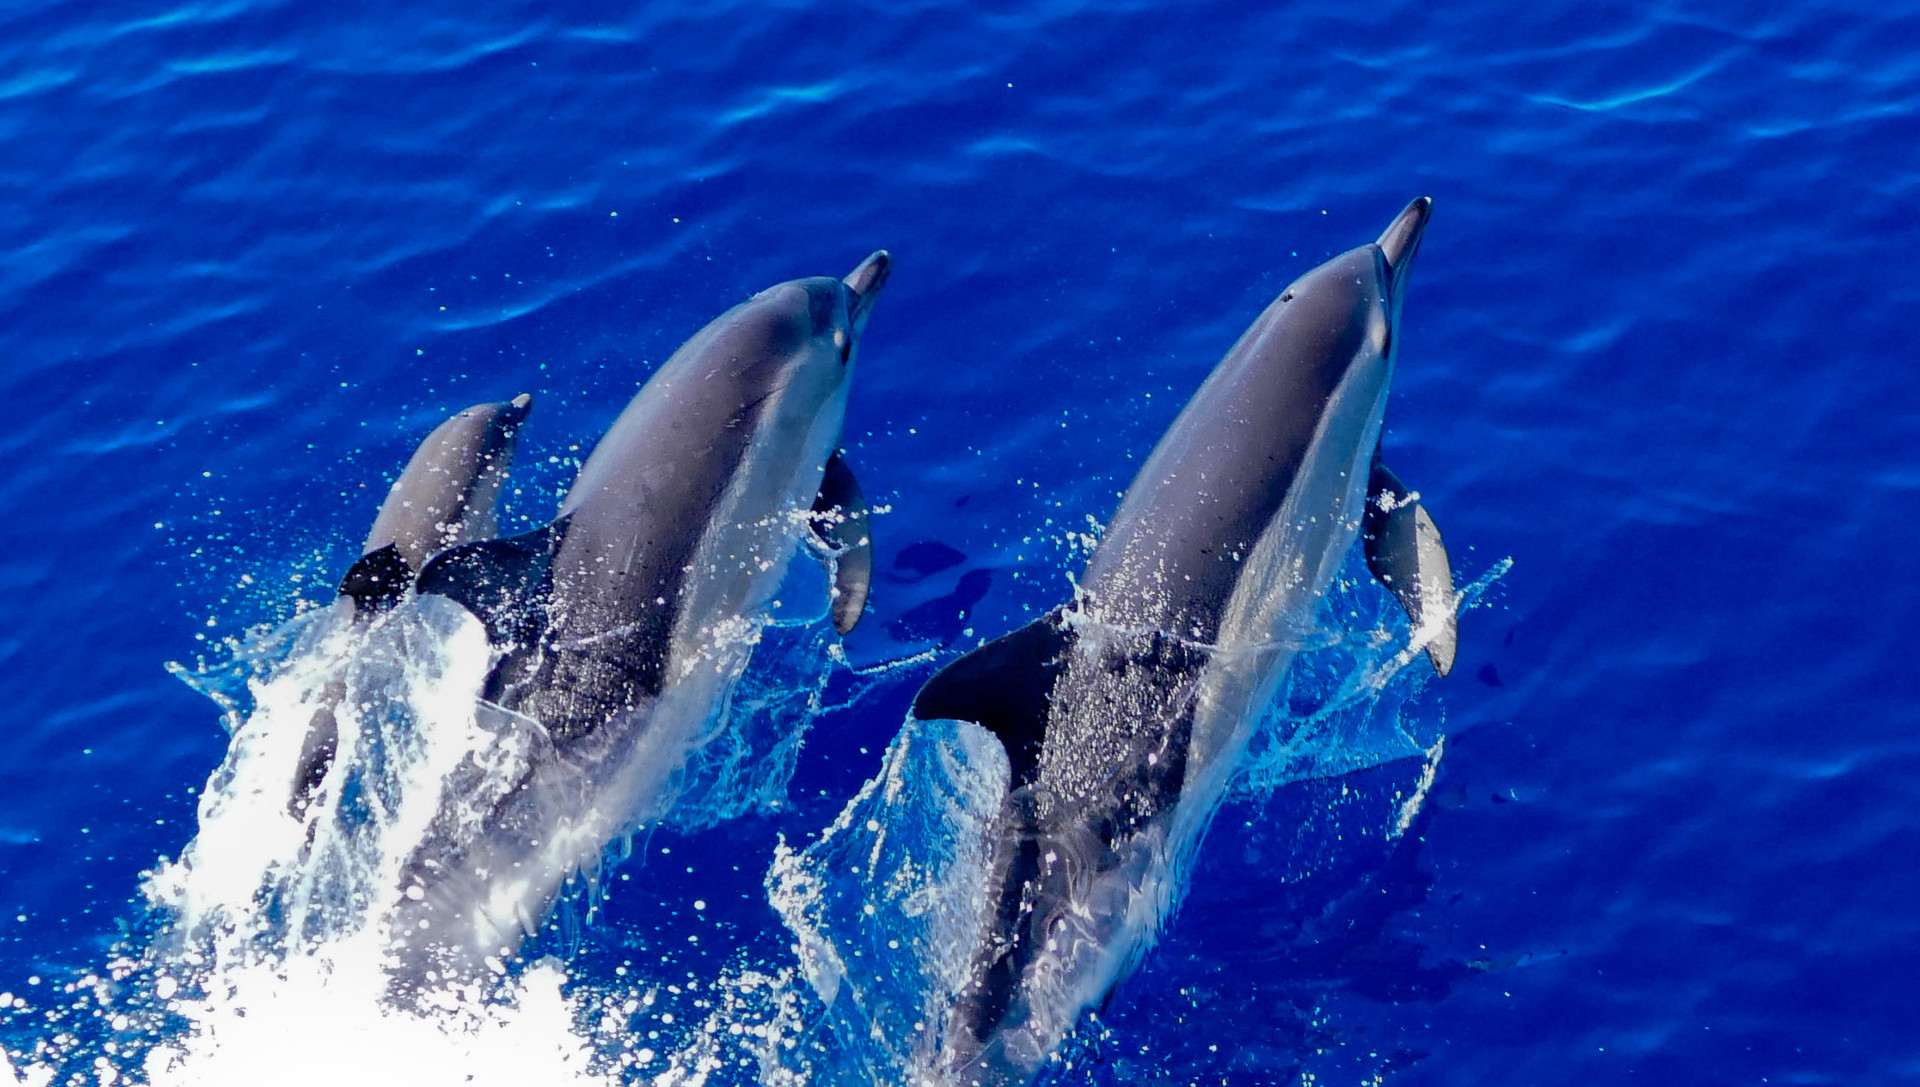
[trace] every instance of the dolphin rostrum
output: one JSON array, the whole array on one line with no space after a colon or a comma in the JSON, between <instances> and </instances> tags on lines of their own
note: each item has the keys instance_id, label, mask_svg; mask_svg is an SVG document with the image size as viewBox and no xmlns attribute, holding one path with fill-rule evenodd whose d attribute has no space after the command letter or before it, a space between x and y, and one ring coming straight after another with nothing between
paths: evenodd
<instances>
[{"instance_id":1,"label":"dolphin rostrum","mask_svg":"<svg viewBox=\"0 0 1920 1087\"><path fill-rule=\"evenodd\" d=\"M917 693L914 718L972 721L995 733L1007 750L1012 782L998 816L996 853L968 981L953 998L930 1060L955 1084L1019 1084L1032 1078L1084 1011L1104 999L1142 954L1178 896L1184 871L1264 706L1315 625L1318 604L1355 538L1364 534L1369 565L1406 609L1438 672L1449 670L1454 653L1454 591L1444 547L1424 508L1379 461L1378 449L1408 271L1429 217L1429 199L1409 205L1376 241L1336 257L1294 282L1255 321L1198 390L1139 472L1093 554L1074 602L951 663Z\"/></svg>"},{"instance_id":2,"label":"dolphin rostrum","mask_svg":"<svg viewBox=\"0 0 1920 1087\"><path fill-rule=\"evenodd\" d=\"M524 771L473 827L429 839L409 867L391 928L398 951L430 950L414 967L461 973L513 950L543 916L569 874L594 864L612 838L662 815L676 794L676 780L742 670L793 552L806 536L833 560L832 621L843 634L860 618L872 572L860 490L837 450L856 349L891 262L881 250L843 279L819 277L775 285L721 315L678 349L640 390L588 457L552 523L527 534L457 546L430 559L415 582L419 594L450 597L482 620L498 657L483 691L483 709L526 744Z\"/></svg>"}]
</instances>

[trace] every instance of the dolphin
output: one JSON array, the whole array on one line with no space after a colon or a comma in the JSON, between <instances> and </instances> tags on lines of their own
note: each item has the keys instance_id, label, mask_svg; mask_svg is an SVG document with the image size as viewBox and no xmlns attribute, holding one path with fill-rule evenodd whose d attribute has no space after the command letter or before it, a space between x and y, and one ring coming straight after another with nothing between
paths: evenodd
<instances>
[{"instance_id":1,"label":"dolphin","mask_svg":"<svg viewBox=\"0 0 1920 1087\"><path fill-rule=\"evenodd\" d=\"M428 559L449 547L494 536L496 528L496 503L514 452L516 436L531 407L532 396L523 393L509 401L479 404L462 410L438 426L421 443L385 497L363 546L362 555L340 581L339 594L352 600L358 613L377 613L398 602Z\"/></svg>"},{"instance_id":2,"label":"dolphin","mask_svg":"<svg viewBox=\"0 0 1920 1087\"><path fill-rule=\"evenodd\" d=\"M1376 241L1338 256L1296 280L1254 322L1197 391L1142 467L1090 559L1073 602L953 662L923 685L911 707L915 719L969 721L989 729L1005 746L1012 778L1000 810L979 935L965 982L948 1007L930 1061L954 1084L1004 1085L1031 1081L1086 1008L1102 1002L1142 955L1180 894L1184 872L1262 710L1316 623L1316 608L1356 536L1364 538L1369 566L1407 610L1437 672L1448 672L1455 652L1454 589L1444 546L1422 504L1380 461L1379 444L1409 269L1429 218L1430 200L1409 204Z\"/></svg>"},{"instance_id":3,"label":"dolphin","mask_svg":"<svg viewBox=\"0 0 1920 1087\"><path fill-rule=\"evenodd\" d=\"M610 840L665 813L675 796L678 772L704 739L747 659L790 559L803 541L832 562L831 619L842 634L853 628L864 608L872 567L865 500L838 447L857 346L892 262L879 250L843 278L817 277L772 286L717 318L680 347L642 387L587 458L552 522L524 535L457 545L429 559L413 584L418 595L450 598L482 621L497 658L482 692L482 709L496 728L525 744L524 772L473 826L430 835L406 870L390 929L404 974L466 975L513 950L551 906L567 876L596 864Z\"/></svg>"},{"instance_id":4,"label":"dolphin","mask_svg":"<svg viewBox=\"0 0 1920 1087\"><path fill-rule=\"evenodd\" d=\"M532 397L524 393L508 401L477 404L460 411L436 427L416 449L385 497L356 561L339 582L336 610L350 624L370 621L398 604L429 557L445 548L492 536L496 528L496 503L514 454L518 431L531 409ZM318 702L293 771L288 811L301 818L336 755L339 725L333 713L345 691L337 679L329 683Z\"/></svg>"}]
</instances>

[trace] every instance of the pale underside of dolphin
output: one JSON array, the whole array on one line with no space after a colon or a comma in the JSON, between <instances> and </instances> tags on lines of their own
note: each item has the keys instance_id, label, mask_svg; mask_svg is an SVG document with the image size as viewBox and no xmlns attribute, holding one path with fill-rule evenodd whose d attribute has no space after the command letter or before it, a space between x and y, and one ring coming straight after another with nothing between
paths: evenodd
<instances>
[{"instance_id":1,"label":"pale underside of dolphin","mask_svg":"<svg viewBox=\"0 0 1920 1087\"><path fill-rule=\"evenodd\" d=\"M835 574L830 617L843 634L860 618L872 573L866 511L857 485L837 449L859 339L891 264L886 252L875 252L846 277L802 279L771 287L714 320L674 353L640 390L587 458L552 523L525 535L456 545L428 560L414 584L419 595L448 597L482 620L497 657L483 693L482 720L525 750L523 771L476 826L440 827L418 851L397 891L390 930L402 978L473 974L489 958L509 954L544 915L567 876L596 864L611 839L663 814L674 798L680 772L737 678L791 557L805 543L827 558Z\"/></svg>"},{"instance_id":2,"label":"pale underside of dolphin","mask_svg":"<svg viewBox=\"0 0 1920 1087\"><path fill-rule=\"evenodd\" d=\"M1369 566L1405 608L1437 671L1445 675L1455 654L1454 591L1444 546L1423 506L1379 460L1379 443L1408 271L1428 219L1430 202L1423 197L1400 214L1376 242L1339 255L1294 282L1261 314L1202 385L1141 468L1091 559L1073 603L956 661L929 681L914 700L915 718L975 721L1002 739L1014 784L1001 807L998 846L970 978L951 1006L927 1064L955 1084L1014 1084L1030 1080L1087 1007L1100 1003L1145 950L1179 893L1184 870L1259 715L1317 621L1318 604L1356 537L1364 537Z\"/></svg>"}]
</instances>

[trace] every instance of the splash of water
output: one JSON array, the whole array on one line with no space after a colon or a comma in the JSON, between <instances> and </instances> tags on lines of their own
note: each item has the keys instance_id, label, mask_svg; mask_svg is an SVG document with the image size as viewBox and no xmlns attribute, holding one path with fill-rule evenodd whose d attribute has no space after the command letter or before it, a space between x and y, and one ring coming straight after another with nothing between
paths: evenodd
<instances>
[{"instance_id":1,"label":"splash of water","mask_svg":"<svg viewBox=\"0 0 1920 1087\"><path fill-rule=\"evenodd\" d=\"M820 1063L814 1083L938 1083L933 1054L942 1016L965 980L986 903L985 874L1009 769L1001 742L976 724L908 719L887 753L882 767L818 840L797 852L782 844L767 882L770 902L797 938L795 949L838 1043ZM1416 774L1377 833L1389 838L1405 832L1423 803L1444 747L1443 720L1417 710L1430 671L1413 665L1432 632L1410 630L1401 612L1352 559L1320 606L1320 638L1299 653L1280 692L1260 716L1229 790L1228 801L1256 805L1291 783L1344 775L1405 760ZM1474 608L1511 565L1503 559L1460 593L1461 609ZM1062 1048L1069 1053L1085 1046L1083 1038Z\"/></svg>"},{"instance_id":2,"label":"splash of water","mask_svg":"<svg viewBox=\"0 0 1920 1087\"><path fill-rule=\"evenodd\" d=\"M1348 564L1327 594L1321 609L1320 629L1331 634L1296 655L1281 692L1265 710L1250 739L1229 793L1233 799L1259 800L1294 782L1345 775L1405 758L1425 758L1444 734L1444 717L1421 714L1419 698L1433 678L1422 657L1429 632L1411 630L1397 604L1377 587L1355 557ZM1512 559L1501 559L1457 594L1461 614L1477 608L1511 567Z\"/></svg>"},{"instance_id":3,"label":"splash of water","mask_svg":"<svg viewBox=\"0 0 1920 1087\"><path fill-rule=\"evenodd\" d=\"M145 894L163 923L136 970L152 973L165 1010L182 1027L146 1053L140 1071L155 1085L304 1080L333 1083L352 1078L415 1083L603 1083L589 1047L571 1031L577 1009L562 993L563 970L548 962L483 982L448 984L402 1010L390 1000L391 912L407 893L402 881L408 862L428 836L470 833L527 771L538 741L536 726L511 714L478 712L476 697L492 659L482 627L446 600L429 597L407 602L374 623L356 622L347 608L318 609L280 630L263 631L195 686L217 690L229 721L245 707L224 760L201 795L198 834L177 860L159 865L146 879ZM318 1022L332 1043L319 1053L311 1043ZM316 743L331 751L314 776ZM303 1054L299 1068L287 1068L288 1053Z\"/></svg>"},{"instance_id":4,"label":"splash of water","mask_svg":"<svg viewBox=\"0 0 1920 1087\"><path fill-rule=\"evenodd\" d=\"M666 822L685 831L708 827L752 813L777 809L785 797L809 723L823 711L822 695L832 670L845 664L832 628L816 619L769 624L761 633L755 651L757 661L783 661L784 667L750 669L735 686L720 717L725 726L699 748L690 760L679 799Z\"/></svg>"},{"instance_id":5,"label":"splash of water","mask_svg":"<svg viewBox=\"0 0 1920 1087\"><path fill-rule=\"evenodd\" d=\"M143 882L148 909L107 968L68 987L69 1003L46 1014L59 1028L0 1074L0 1084L143 1081L164 1087L353 1081L441 1084L606 1084L669 1071L673 1082L702 1083L703 1038L792 998L778 980L738 971L724 985L735 1018L686 1035L697 1008L672 1010L629 978L579 982L557 960L492 962L490 977L442 980L399 1006L393 998L394 909L407 897L407 864L427 839L471 833L525 774L542 741L536 724L476 700L493 658L480 623L447 600L423 596L368 623L344 607L309 608L290 621L228 642L222 660L170 670L215 702L232 741L201 795L198 833L176 860L163 859ZM668 816L678 827L699 827L782 805L800 745L838 655L824 608L799 595L790 620L735 632L752 662L697 732L705 746L672 785L687 801ZM583 873L560 921L592 912L600 870ZM605 863L617 863L629 840L612 842ZM629 1010L610 1018L608 1002Z\"/></svg>"},{"instance_id":6,"label":"splash of water","mask_svg":"<svg viewBox=\"0 0 1920 1087\"><path fill-rule=\"evenodd\" d=\"M219 705L235 742L202 798L201 833L179 860L160 864L147 881L153 913L109 967L74 984L57 1033L0 1073L0 1084L149 1082L164 1087L362 1079L415 1084L765 1084L787 1087L922 1081L945 1000L965 975L984 896L980 874L1008 768L997 740L964 722L910 722L888 751L883 769L807 849L781 844L767 882L769 900L796 935L797 968L738 962L716 979L665 981L622 968L615 977L570 977L560 962L504 963L495 977L448 988L420 1006L401 1010L387 1001L381 902L401 892L394 856L452 811L481 809L489 783L511 776L527 754L515 722L475 714L473 695L489 661L483 638L463 613L414 604L376 625L357 627L324 608L232 644L223 662L180 673ZM1262 717L1231 791L1243 811L1290 783L1409 759L1430 776L1444 728L1422 693L1417 636L1355 568L1330 592L1321 618L1329 636L1302 651L1284 690ZM709 745L688 767L673 824L690 829L781 806L801 738L840 659L821 618L771 623L760 636L751 665L711 724ZM335 717L337 753L304 808L288 804L316 712L326 706ZM1405 826L1424 799L1426 781L1412 781L1383 835ZM1470 606L1506 571L1502 562L1462 593ZM1088 1035L1063 1048L1067 1061L1093 1043ZM852 699L888 671L854 681ZM592 910L590 885L574 901Z\"/></svg>"},{"instance_id":7,"label":"splash of water","mask_svg":"<svg viewBox=\"0 0 1920 1087\"><path fill-rule=\"evenodd\" d=\"M150 872L145 890L151 904L176 918L176 940L197 944L222 967L377 933L386 911L403 893L401 871L431 826L473 826L527 766L532 747L527 728L476 714L475 696L491 662L484 631L469 614L440 597L410 602L371 625L355 622L346 606L312 613L292 639L271 631L261 640L293 650L262 679L247 682L252 706L201 796L198 834L179 859ZM333 752L316 780L308 781L320 744Z\"/></svg>"},{"instance_id":8,"label":"splash of water","mask_svg":"<svg viewBox=\"0 0 1920 1087\"><path fill-rule=\"evenodd\" d=\"M799 939L796 947L806 979L827 1007L828 1018L848 1049L838 1070L872 1069L882 1082L906 1082L932 1048L945 995L957 991L971 962L971 926L984 902L993 824L1011 775L1003 747L987 730L967 722L910 720L888 750L880 775L870 780L815 843L798 853L781 842L767 880L770 901Z\"/></svg>"}]
</instances>

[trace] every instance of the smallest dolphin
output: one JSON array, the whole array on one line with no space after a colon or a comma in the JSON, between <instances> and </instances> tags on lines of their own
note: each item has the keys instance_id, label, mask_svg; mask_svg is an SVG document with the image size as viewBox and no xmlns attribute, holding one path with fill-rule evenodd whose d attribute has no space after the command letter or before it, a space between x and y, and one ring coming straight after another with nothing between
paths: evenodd
<instances>
[{"instance_id":1,"label":"smallest dolphin","mask_svg":"<svg viewBox=\"0 0 1920 1087\"><path fill-rule=\"evenodd\" d=\"M398 602L428 559L446 548L494 536L497 526L496 502L513 457L518 430L530 411L532 396L524 393L508 401L478 404L462 410L441 424L423 440L385 498L363 546L363 554L342 579L338 592L354 601L356 614L378 613Z\"/></svg>"},{"instance_id":2,"label":"smallest dolphin","mask_svg":"<svg viewBox=\"0 0 1920 1087\"><path fill-rule=\"evenodd\" d=\"M338 598L343 620L358 624L372 620L397 605L429 558L446 548L494 536L497 525L497 500L513 458L518 432L531 409L532 396L524 393L508 401L471 405L441 423L420 443L384 499L357 559L338 584ZM334 710L344 693L338 681L332 682L315 710L290 783L289 812L301 817L336 756L339 732Z\"/></svg>"}]
</instances>

